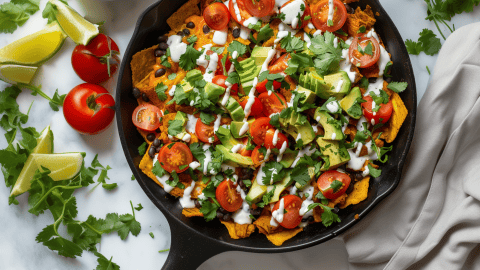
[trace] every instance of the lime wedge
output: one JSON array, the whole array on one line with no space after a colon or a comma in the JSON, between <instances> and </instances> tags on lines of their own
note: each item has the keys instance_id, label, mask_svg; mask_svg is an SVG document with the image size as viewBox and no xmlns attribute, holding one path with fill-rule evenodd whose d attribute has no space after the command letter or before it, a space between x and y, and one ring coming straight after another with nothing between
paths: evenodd
<instances>
[{"instance_id":1,"label":"lime wedge","mask_svg":"<svg viewBox=\"0 0 480 270\"><path fill-rule=\"evenodd\" d=\"M66 37L65 32L64 34L57 22L53 22L45 27L44 29L15 41L0 49L0 64L38 65L37 66L51 58L62 46Z\"/></svg>"},{"instance_id":2,"label":"lime wedge","mask_svg":"<svg viewBox=\"0 0 480 270\"><path fill-rule=\"evenodd\" d=\"M84 18L73 9L59 0L49 0L50 3L57 7L57 11L55 16L58 22L63 30L75 43L80 44L87 45L90 40L99 34L98 25L93 24L84 19Z\"/></svg>"},{"instance_id":3,"label":"lime wedge","mask_svg":"<svg viewBox=\"0 0 480 270\"><path fill-rule=\"evenodd\" d=\"M80 171L82 167L83 161L83 157L81 153L65 153L63 154L31 154L37 165L40 170L42 166L43 167L47 168L52 172L48 175L55 181L58 181L70 179L76 176Z\"/></svg>"},{"instance_id":4,"label":"lime wedge","mask_svg":"<svg viewBox=\"0 0 480 270\"><path fill-rule=\"evenodd\" d=\"M27 66L7 64L5 65L0 65L0 80L2 80L6 82L11 84L15 84L17 82L22 83L29 84L33 78L38 68L39 67L31 66Z\"/></svg>"},{"instance_id":5,"label":"lime wedge","mask_svg":"<svg viewBox=\"0 0 480 270\"><path fill-rule=\"evenodd\" d=\"M39 154L49 154L53 153L54 147L53 141L54 139L53 133L50 128L50 126L47 126L42 132L40 136L37 140L37 145L32 152L32 153Z\"/></svg>"}]
</instances>

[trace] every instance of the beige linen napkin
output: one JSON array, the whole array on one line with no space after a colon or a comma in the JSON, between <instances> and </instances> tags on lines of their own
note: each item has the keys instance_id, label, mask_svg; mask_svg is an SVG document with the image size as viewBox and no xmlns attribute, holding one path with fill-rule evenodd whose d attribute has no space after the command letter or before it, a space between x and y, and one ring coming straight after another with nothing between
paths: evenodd
<instances>
[{"instance_id":1,"label":"beige linen napkin","mask_svg":"<svg viewBox=\"0 0 480 270\"><path fill-rule=\"evenodd\" d=\"M446 41L439 55L432 78L425 94L418 107L417 118L414 140L405 165L401 182L395 191L354 227L342 235L349 255L350 269L386 269L390 270L409 269L480 269L480 99L480 22L457 29Z\"/></svg>"}]
</instances>

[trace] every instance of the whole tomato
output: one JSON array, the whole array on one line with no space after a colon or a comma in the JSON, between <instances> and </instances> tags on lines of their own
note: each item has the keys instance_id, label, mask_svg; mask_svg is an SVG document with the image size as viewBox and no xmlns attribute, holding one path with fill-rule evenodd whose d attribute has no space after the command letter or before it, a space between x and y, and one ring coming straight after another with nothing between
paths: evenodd
<instances>
[{"instance_id":1,"label":"whole tomato","mask_svg":"<svg viewBox=\"0 0 480 270\"><path fill-rule=\"evenodd\" d=\"M115 102L113 98L106 89L98 85L88 83L84 83L77 86L70 91L65 98L63 106L63 111L65 119L70 126L80 133L91 135L99 133L106 129L110 125L113 120L115 112L114 108Z\"/></svg>"},{"instance_id":2,"label":"whole tomato","mask_svg":"<svg viewBox=\"0 0 480 270\"><path fill-rule=\"evenodd\" d=\"M120 53L117 44L109 37L103 34L99 34L86 45L77 45L73 51L71 60L73 68L79 77L86 82L96 84L104 82L116 72L120 63L120 59L118 56Z\"/></svg>"}]
</instances>

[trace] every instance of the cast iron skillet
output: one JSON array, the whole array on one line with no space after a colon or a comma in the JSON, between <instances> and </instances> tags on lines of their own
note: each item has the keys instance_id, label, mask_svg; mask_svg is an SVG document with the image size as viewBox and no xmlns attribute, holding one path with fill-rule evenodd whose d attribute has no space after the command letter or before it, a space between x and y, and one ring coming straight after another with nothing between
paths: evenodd
<instances>
[{"instance_id":1,"label":"cast iron skillet","mask_svg":"<svg viewBox=\"0 0 480 270\"><path fill-rule=\"evenodd\" d=\"M400 94L409 112L394 144L389 162L382 166L383 173L379 178L371 180L368 198L359 204L350 206L338 213L342 221L327 228L319 223L307 226L304 231L284 243L281 247L277 247L270 243L264 235L257 233L252 234L249 238L236 240L231 239L225 227L217 220L207 223L201 218L186 218L181 214L182 209L178 200L169 195L160 187L139 170L138 166L141 158L138 154L137 147L144 142L132 122L131 115L138 104L132 94L132 83L130 63L133 55L140 50L153 46L156 42L157 37L169 30L166 20L187 0L161 0L150 6L139 18L135 31L123 58L116 93L116 111L119 135L128 162L138 182L146 194L162 212L170 224L172 238L170 252L166 262L162 269L195 269L212 256L228 251L239 251L267 253L292 251L302 249L322 243L335 237L354 225L395 189L399 182L403 165L413 137L416 111L416 89L412 66L402 38L397 29L385 11L377 0L362 0L359 5L363 8L368 4L372 7L373 11L379 13L375 27L376 31L386 44L387 50L391 53L394 64L391 68L394 81L408 81L408 89ZM359 219L354 218L355 214L359 214Z\"/></svg>"}]
</instances>

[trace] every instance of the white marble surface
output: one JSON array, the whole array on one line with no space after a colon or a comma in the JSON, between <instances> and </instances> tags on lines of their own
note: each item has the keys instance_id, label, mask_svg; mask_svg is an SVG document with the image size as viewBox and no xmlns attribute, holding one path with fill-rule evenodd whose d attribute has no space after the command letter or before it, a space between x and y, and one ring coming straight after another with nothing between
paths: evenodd
<instances>
[{"instance_id":1,"label":"white marble surface","mask_svg":"<svg viewBox=\"0 0 480 270\"><path fill-rule=\"evenodd\" d=\"M26 111L31 101L35 100L30 117L29 126L33 126L40 130L50 123L55 135L55 152L87 151L87 162L91 161L97 152L102 164L108 164L113 168L109 173L111 180L118 183L119 187L110 193L98 187L93 193L86 190L76 193L79 209L78 219L85 220L90 213L99 218L110 212L126 213L130 211L129 199L135 204L141 203L145 208L135 215L142 225L142 231L138 237L129 236L126 241L121 241L117 235L104 235L99 250L108 258L113 255L113 261L120 265L122 269L160 269L169 254L157 252L170 247L170 230L164 216L149 200L136 182L130 180L131 172L125 159L117 133L117 128L115 123L104 133L94 136L83 136L72 130L64 120L62 112L53 112L46 101L38 97L32 97L27 90L19 96L18 101L22 111ZM57 255L42 245L35 242L35 237L41 229L53 221L49 213L36 217L27 212L27 195L19 196L20 206L8 206L7 200L10 191L1 184L0 191L0 229L0 269L10 270L45 269L92 269L96 267L96 258L87 252L79 259L68 259ZM340 240L332 240L321 245L303 250L284 254L253 254L238 252L231 252L218 255L204 263L199 269L203 270L224 268L235 269L348 269L346 251ZM110 2L90 0L72 0L68 3L93 22L105 21L104 32L113 38L123 53L132 35L137 16L154 1L140 0L136 1L120 0ZM71 69L70 56L75 45L68 39L60 52L43 66L35 79L34 84L42 84L45 92L51 96L57 87L62 95L82 82ZM395 23L404 39L417 39L420 31L424 28L436 29L433 23L424 20L426 12L424 1L415 0L380 0ZM423 55L411 57L415 73L419 100L423 95L429 80L426 65L433 71L436 58ZM13 34L0 34L0 47L30 33L42 29L46 22L39 11L22 27ZM479 20L480 16L480 8L476 8L473 13L456 16L453 21L457 28ZM113 95L115 91L113 79L105 85ZM1 135L0 148L4 148L7 144ZM42 0L40 5L42 10L46 2ZM155 234L154 240L149 235L150 231ZM7 85L0 82L0 90ZM1 4L7 0L0 0Z\"/></svg>"}]
</instances>

